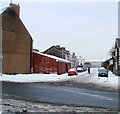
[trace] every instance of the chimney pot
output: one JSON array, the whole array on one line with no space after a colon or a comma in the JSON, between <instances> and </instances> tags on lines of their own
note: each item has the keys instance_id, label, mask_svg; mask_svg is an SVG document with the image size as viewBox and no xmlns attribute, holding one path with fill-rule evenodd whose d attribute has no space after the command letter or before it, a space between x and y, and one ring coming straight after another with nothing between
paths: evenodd
<instances>
[{"instance_id":1,"label":"chimney pot","mask_svg":"<svg viewBox=\"0 0 120 114\"><path fill-rule=\"evenodd\" d=\"M20 13L20 6L15 4L10 3L10 7L15 10L16 13L19 17Z\"/></svg>"}]
</instances>

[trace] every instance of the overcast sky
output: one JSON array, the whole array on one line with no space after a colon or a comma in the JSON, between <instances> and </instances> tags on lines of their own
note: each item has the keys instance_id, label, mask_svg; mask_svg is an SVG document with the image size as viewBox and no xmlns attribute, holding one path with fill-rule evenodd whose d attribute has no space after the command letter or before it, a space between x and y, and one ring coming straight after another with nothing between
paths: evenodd
<instances>
[{"instance_id":1,"label":"overcast sky","mask_svg":"<svg viewBox=\"0 0 120 114\"><path fill-rule=\"evenodd\" d=\"M109 57L108 52L112 47L114 45L115 39L118 35L118 3L116 2L55 2L19 2L21 7L20 12L20 17L23 22L31 35L34 41L34 48L41 50L39 51L43 51L47 49L53 45L57 45L59 44L62 46L66 47L66 49L70 50L70 53L75 52L77 56L81 56L88 60L100 59L102 58L103 59ZM9 6L5 4L1 6Z\"/></svg>"}]
</instances>

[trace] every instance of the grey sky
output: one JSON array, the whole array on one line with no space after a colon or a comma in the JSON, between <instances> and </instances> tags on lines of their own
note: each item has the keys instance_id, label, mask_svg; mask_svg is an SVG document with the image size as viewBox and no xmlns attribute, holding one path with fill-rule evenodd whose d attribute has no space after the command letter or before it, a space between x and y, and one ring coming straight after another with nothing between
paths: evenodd
<instances>
[{"instance_id":1,"label":"grey sky","mask_svg":"<svg viewBox=\"0 0 120 114\"><path fill-rule=\"evenodd\" d=\"M48 48L53 45L60 44L61 46L65 46L66 48L72 52L75 52L77 56L81 56L88 60L89 59L99 59L108 57L108 52L112 47L114 44L115 39L118 35L117 28L118 30L118 6L117 2L64 2L57 2L59 3L51 2L21 2L20 5L21 8L20 17L32 36L34 41L34 48L36 48L42 51L46 50Z\"/></svg>"}]
</instances>

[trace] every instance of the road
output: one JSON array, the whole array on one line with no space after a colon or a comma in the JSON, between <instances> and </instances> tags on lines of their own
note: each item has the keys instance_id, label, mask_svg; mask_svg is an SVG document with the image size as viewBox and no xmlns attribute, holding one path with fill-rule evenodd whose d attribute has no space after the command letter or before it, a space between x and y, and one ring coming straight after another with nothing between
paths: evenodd
<instances>
[{"instance_id":1,"label":"road","mask_svg":"<svg viewBox=\"0 0 120 114\"><path fill-rule=\"evenodd\" d=\"M56 103L65 104L80 106L86 106L99 107L115 109L118 109L118 93L116 92L108 92L96 91L84 89L76 88L72 87L56 86L44 84L38 83L20 84L22 83L13 83L3 82L2 84L2 88L3 94L7 94L19 96L24 98L28 98L32 99L36 101L40 101ZM119 108L120 110L120 107Z\"/></svg>"}]
</instances>

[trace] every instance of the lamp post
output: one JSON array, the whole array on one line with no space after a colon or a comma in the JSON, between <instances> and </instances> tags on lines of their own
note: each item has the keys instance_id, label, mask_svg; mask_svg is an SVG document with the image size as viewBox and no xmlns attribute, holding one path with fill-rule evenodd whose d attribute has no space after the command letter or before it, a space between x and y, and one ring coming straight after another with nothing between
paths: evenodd
<instances>
[{"instance_id":1,"label":"lamp post","mask_svg":"<svg viewBox=\"0 0 120 114\"><path fill-rule=\"evenodd\" d=\"M0 76L2 76L2 61L3 57L2 52L2 27L0 27Z\"/></svg>"}]
</instances>

